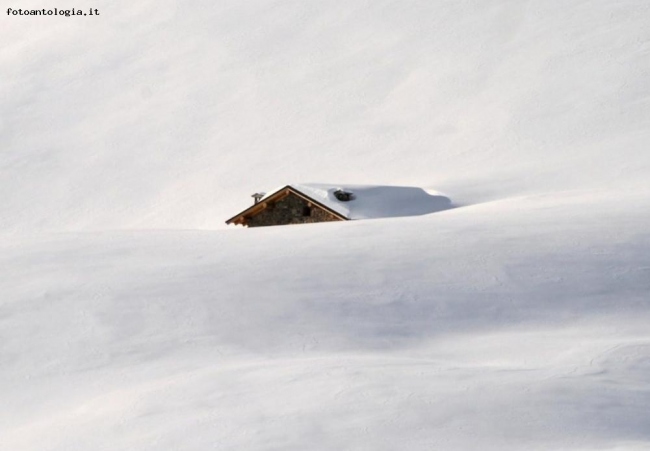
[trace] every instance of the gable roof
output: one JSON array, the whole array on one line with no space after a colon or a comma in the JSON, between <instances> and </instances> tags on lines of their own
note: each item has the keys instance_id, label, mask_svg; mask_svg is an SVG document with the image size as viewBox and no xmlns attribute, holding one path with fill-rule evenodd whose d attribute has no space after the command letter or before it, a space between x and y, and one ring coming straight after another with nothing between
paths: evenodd
<instances>
[{"instance_id":1,"label":"gable roof","mask_svg":"<svg viewBox=\"0 0 650 451\"><path fill-rule=\"evenodd\" d=\"M345 210L336 205L336 199L334 202L327 196L327 192L324 193L314 185L304 185L290 184L275 190L261 198L257 203L249 207L226 221L226 224L230 224L247 215L256 214L265 209L268 202L278 200L290 193L292 193L316 205L341 220L349 220L350 218L345 214Z\"/></svg>"}]
</instances>

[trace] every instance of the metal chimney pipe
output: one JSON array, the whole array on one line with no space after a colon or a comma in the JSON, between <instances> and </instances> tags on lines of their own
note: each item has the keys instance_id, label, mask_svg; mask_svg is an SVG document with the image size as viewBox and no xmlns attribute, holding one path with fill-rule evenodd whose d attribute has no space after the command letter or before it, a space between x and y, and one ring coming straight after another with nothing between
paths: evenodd
<instances>
[{"instance_id":1,"label":"metal chimney pipe","mask_svg":"<svg viewBox=\"0 0 650 451\"><path fill-rule=\"evenodd\" d=\"M255 204L259 203L262 198L264 197L265 193L254 193L251 197L255 198L254 199L254 204Z\"/></svg>"}]
</instances>

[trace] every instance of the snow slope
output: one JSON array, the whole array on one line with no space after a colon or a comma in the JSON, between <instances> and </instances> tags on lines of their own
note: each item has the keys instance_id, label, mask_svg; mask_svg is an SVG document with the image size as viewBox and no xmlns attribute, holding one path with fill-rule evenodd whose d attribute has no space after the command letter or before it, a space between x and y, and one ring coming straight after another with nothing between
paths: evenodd
<instances>
[{"instance_id":1,"label":"snow slope","mask_svg":"<svg viewBox=\"0 0 650 451\"><path fill-rule=\"evenodd\" d=\"M632 210L615 198L605 202L587 197L525 199L410 218L212 232L131 232L59 236L30 243L3 246L0 272L9 301L2 304L2 430L1 449L433 449L646 449L650 438L648 363L650 358L648 236L638 234L647 224L647 198Z\"/></svg>"},{"instance_id":2,"label":"snow slope","mask_svg":"<svg viewBox=\"0 0 650 451\"><path fill-rule=\"evenodd\" d=\"M650 126L650 6L641 0L366 2L264 0L181 3L97 1L98 18L3 17L0 56L0 389L0 449L15 450L443 450L650 450L650 186ZM418 216L260 229L226 228L222 222L246 206L253 192L299 180L337 180L343 184L416 186L442 194L460 207Z\"/></svg>"}]
</instances>

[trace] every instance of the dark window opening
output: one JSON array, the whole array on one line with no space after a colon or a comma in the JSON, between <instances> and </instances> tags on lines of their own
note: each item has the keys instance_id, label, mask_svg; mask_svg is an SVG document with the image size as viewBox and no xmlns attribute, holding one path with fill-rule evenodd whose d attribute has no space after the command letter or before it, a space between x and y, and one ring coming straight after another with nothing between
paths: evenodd
<instances>
[{"instance_id":1,"label":"dark window opening","mask_svg":"<svg viewBox=\"0 0 650 451\"><path fill-rule=\"evenodd\" d=\"M306 217L312 216L311 215L312 210L310 206L307 206L303 207L303 216Z\"/></svg>"}]
</instances>

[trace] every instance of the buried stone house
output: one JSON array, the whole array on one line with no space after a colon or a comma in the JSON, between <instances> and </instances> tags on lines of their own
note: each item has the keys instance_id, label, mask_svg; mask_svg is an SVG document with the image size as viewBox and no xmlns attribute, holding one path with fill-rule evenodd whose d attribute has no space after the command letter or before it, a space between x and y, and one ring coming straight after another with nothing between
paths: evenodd
<instances>
[{"instance_id":1,"label":"buried stone house","mask_svg":"<svg viewBox=\"0 0 650 451\"><path fill-rule=\"evenodd\" d=\"M253 194L254 204L226 221L226 223L251 227L341 221L352 219L346 213L346 209L337 204L354 201L354 194L339 188L333 188L327 189L323 186L307 185L287 185L269 194L259 193Z\"/></svg>"},{"instance_id":2,"label":"buried stone house","mask_svg":"<svg viewBox=\"0 0 650 451\"><path fill-rule=\"evenodd\" d=\"M326 222L416 216L429 214L454 208L449 198L439 193L417 187L369 185L348 185L344 188L336 185L322 184L290 184L268 194L258 193L253 195L254 204L228 220L225 223L251 227Z\"/></svg>"}]
</instances>

